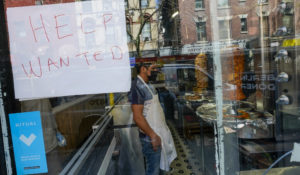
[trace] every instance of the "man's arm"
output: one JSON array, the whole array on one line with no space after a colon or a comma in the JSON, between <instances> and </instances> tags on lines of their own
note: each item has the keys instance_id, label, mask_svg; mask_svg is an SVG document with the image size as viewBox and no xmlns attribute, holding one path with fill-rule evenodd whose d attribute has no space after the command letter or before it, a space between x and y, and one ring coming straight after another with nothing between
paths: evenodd
<instances>
[{"instance_id":1,"label":"man's arm","mask_svg":"<svg viewBox=\"0 0 300 175\"><path fill-rule=\"evenodd\" d=\"M143 115L143 110L144 106L142 105L137 104L133 104L132 107L133 114L133 118L138 127L147 135L151 138L151 142L153 147L153 149L155 152L160 145L161 147L161 140L159 136L155 133L149 125L144 116Z\"/></svg>"}]
</instances>

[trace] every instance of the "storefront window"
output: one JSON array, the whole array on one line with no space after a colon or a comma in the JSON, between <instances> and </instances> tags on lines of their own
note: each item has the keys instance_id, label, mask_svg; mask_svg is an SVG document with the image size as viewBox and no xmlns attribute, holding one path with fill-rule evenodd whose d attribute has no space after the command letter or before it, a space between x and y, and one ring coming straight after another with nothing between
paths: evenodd
<instances>
[{"instance_id":1,"label":"storefront window","mask_svg":"<svg viewBox=\"0 0 300 175\"><path fill-rule=\"evenodd\" d=\"M181 0L177 1L161 0L114 0L76 1L72 0L54 1L49 0L39 1L25 0L19 1L7 0L2 2L0 36L1 61L0 68L0 116L1 120L0 157L0 174L66 174L143 175L147 171L155 171L170 175L174 174L219 175L296 175L300 174L300 97L299 88L300 17L299 2L295 0ZM156 156L153 169L148 167L149 159L145 150Z\"/></svg>"}]
</instances>

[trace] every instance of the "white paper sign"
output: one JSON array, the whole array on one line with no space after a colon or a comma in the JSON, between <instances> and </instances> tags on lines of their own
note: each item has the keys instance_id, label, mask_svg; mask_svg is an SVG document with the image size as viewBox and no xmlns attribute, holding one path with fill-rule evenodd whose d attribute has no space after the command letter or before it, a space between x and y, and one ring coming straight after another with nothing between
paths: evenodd
<instances>
[{"instance_id":1,"label":"white paper sign","mask_svg":"<svg viewBox=\"0 0 300 175\"><path fill-rule=\"evenodd\" d=\"M96 1L92 1L58 4L52 5L34 6L10 8L7 9L7 16L12 66L14 79L15 95L17 99L26 99L52 97L74 95L119 92L125 92L129 91L131 83L131 75L129 58L128 53L124 4L124 0L100 0Z\"/></svg>"}]
</instances>

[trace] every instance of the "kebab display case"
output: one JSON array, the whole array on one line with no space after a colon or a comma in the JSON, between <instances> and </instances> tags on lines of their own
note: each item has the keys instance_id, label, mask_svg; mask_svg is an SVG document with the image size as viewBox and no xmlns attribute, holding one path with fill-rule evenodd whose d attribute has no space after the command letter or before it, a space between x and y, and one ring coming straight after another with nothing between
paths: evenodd
<instances>
[{"instance_id":1,"label":"kebab display case","mask_svg":"<svg viewBox=\"0 0 300 175\"><path fill-rule=\"evenodd\" d=\"M242 50L234 47L221 51L222 70L223 100L222 112L223 112L222 128L225 133L224 141L226 146L224 156L230 158L225 161L226 172L247 171L254 169L265 169L271 166L274 161L292 150L295 142L300 142L299 98L299 85L298 81L299 73L299 59L300 39L286 36L273 38L265 41L267 49L261 49L255 52L251 50ZM194 111L197 118L198 126L196 134L200 134L202 165L203 173L212 174L216 174L216 168L214 167L215 157L213 161L206 158L212 155L216 152L217 137L219 126L217 126L217 110L216 101L213 95L207 90L208 86L205 81L207 80L206 74L196 74L196 81L202 81L196 83L195 94L186 94L184 99L186 108L191 112ZM276 165L276 167L283 169L299 164L291 162L289 156ZM195 61L196 67L200 64L196 57ZM262 66L262 58L264 59L265 65ZM201 66L205 65L202 59ZM261 52L264 52L264 57L262 57ZM238 166L235 162L241 162ZM205 57L197 57L203 59Z\"/></svg>"},{"instance_id":2,"label":"kebab display case","mask_svg":"<svg viewBox=\"0 0 300 175\"><path fill-rule=\"evenodd\" d=\"M226 167L225 174L243 174L242 172L261 174L281 157L292 150L295 143L300 143L300 121L299 66L300 41L299 10L294 10L295 0L283 0L277 3L276 10L269 12L274 23L268 24L261 21L260 26L261 34L255 38L247 38L246 47L231 46L195 55L194 68L194 78L182 77L186 80L194 81L194 88L183 88L185 93L177 94L177 102L178 120L186 139L193 139L199 137L201 153L197 156L201 157L201 168L204 174L217 174L216 167L222 152L225 156L225 161L223 167ZM290 155L276 164L278 173L287 172L288 168L299 164L291 162ZM214 59L220 59L221 71L222 87L215 86L215 67L212 63ZM222 105L218 104L215 88L222 89ZM219 140L220 130L224 130L223 140ZM223 142L224 149L218 152L217 147ZM267 19L266 14L261 14L260 19ZM261 10L268 5L261 5Z\"/></svg>"},{"instance_id":3,"label":"kebab display case","mask_svg":"<svg viewBox=\"0 0 300 175\"><path fill-rule=\"evenodd\" d=\"M273 137L273 128L271 127L274 123L274 115L266 111L262 112L257 111L255 102L252 98L256 95L253 90L251 95L248 91L247 98L244 92L245 81L250 81L250 74L245 74L245 56L244 51L233 47L226 51L223 51L222 63L223 67L222 76L223 74L223 101L224 99L223 111L224 121L230 128L239 130L239 138L266 138ZM196 82L192 92L187 92L183 95L178 97L178 99L185 108L182 115L190 114L194 112L197 117L208 123L213 123L216 119L216 105L214 97L213 81L212 71L207 69L211 66L205 54L198 54L195 59L195 78ZM253 127L258 127L259 131L249 133L249 130L245 131L239 129L245 126L250 128ZM260 128L263 133L259 132Z\"/></svg>"},{"instance_id":4,"label":"kebab display case","mask_svg":"<svg viewBox=\"0 0 300 175\"><path fill-rule=\"evenodd\" d=\"M223 117L224 127L227 127L237 132L239 138L246 139L250 139L269 138L273 137L273 127L275 119L273 114L267 111L258 111L256 107L255 97L258 92L253 91L249 93L245 94L245 83L261 83L256 81L248 82L254 78L250 78L249 72L246 72L245 63L245 54L243 50L234 47L223 51L221 60L222 60L223 100ZM216 104L212 97L211 102L207 102L197 108L196 113L202 120L208 123L214 123L216 120ZM258 77L258 75L251 74L254 76Z\"/></svg>"},{"instance_id":5,"label":"kebab display case","mask_svg":"<svg viewBox=\"0 0 300 175\"><path fill-rule=\"evenodd\" d=\"M225 161L226 172L230 174L239 170L246 170L254 168L264 168L268 165L262 166L261 165L265 158L257 159L260 155L247 149L251 143L250 147L252 148L257 146L256 141L262 141L267 142L274 138L274 131L275 117L273 111L259 111L257 108L257 96L261 93L260 89L255 89L263 83L259 81L263 76L258 74L251 65L251 60L255 59L256 55L252 55L247 51L234 47L229 48L226 48L221 51L222 77L223 104L222 109L223 116L222 123L222 129L224 129L224 141L226 142L225 157L231 158ZM203 158L202 165L203 171L208 174L215 174L216 172L213 162L216 162L215 157L210 160L205 160L204 158L216 153L216 144L218 141L216 137L220 128L217 124L217 104L212 92L210 95L204 94L208 89L202 88L202 95L207 99L202 99L203 103L196 108L195 113L200 120L199 124L200 128L201 156ZM249 164L250 164L251 161L251 167L243 166ZM235 162L240 162L240 164L233 163Z\"/></svg>"},{"instance_id":6,"label":"kebab display case","mask_svg":"<svg viewBox=\"0 0 300 175\"><path fill-rule=\"evenodd\" d=\"M226 172L246 171L253 169L262 169L267 168L280 156L293 148L293 142L279 141L279 131L283 124L279 118L282 114L278 113L287 107L282 107L282 98L278 93L285 89L282 85L285 77L278 68L276 59L278 55L273 49L266 55L267 59L271 57L269 70L261 71L259 66L261 62L261 51L253 53L251 50L244 50L234 47L222 50L221 54L222 66L223 103L222 110L223 113L222 128L225 132L225 141L227 146L225 156L229 158L225 162L227 168ZM184 136L188 139L199 137L201 153L198 155L201 157L201 167L204 173L211 174L216 174L215 161L215 157L209 156L215 154L215 146L218 141L216 137L218 128L217 123L217 108L214 93L213 84L208 81L213 77L208 68L212 65L204 54L199 54L195 59L195 87L192 92L187 92L183 95L178 97L177 101L179 101L182 108L178 108L181 127L183 128ZM286 74L291 75L293 70L289 70ZM282 163L280 166L284 166L291 165ZM291 100L292 95L286 94ZM282 53L281 48L277 52ZM240 161L240 165L235 163ZM294 136L287 134L291 137Z\"/></svg>"}]
</instances>

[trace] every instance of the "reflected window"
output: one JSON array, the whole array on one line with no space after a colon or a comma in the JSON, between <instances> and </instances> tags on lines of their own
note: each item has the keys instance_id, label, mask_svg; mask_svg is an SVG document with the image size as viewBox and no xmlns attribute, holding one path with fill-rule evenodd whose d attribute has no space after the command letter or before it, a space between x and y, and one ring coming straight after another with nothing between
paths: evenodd
<instances>
[{"instance_id":1,"label":"reflected window","mask_svg":"<svg viewBox=\"0 0 300 175\"><path fill-rule=\"evenodd\" d=\"M206 41L206 22L198 22L196 23L197 31L197 40L200 41Z\"/></svg>"},{"instance_id":2,"label":"reflected window","mask_svg":"<svg viewBox=\"0 0 300 175\"><path fill-rule=\"evenodd\" d=\"M231 21L229 20L220 20L219 23L219 35L220 39L230 39L231 37Z\"/></svg>"},{"instance_id":3,"label":"reflected window","mask_svg":"<svg viewBox=\"0 0 300 175\"><path fill-rule=\"evenodd\" d=\"M132 33L131 28L130 20L128 19L126 19L126 26L127 38L127 42L131 42L131 39L130 34Z\"/></svg>"},{"instance_id":4,"label":"reflected window","mask_svg":"<svg viewBox=\"0 0 300 175\"><path fill-rule=\"evenodd\" d=\"M128 9L129 7L128 0L124 0L125 9Z\"/></svg>"},{"instance_id":5,"label":"reflected window","mask_svg":"<svg viewBox=\"0 0 300 175\"><path fill-rule=\"evenodd\" d=\"M149 4L148 5L148 0L140 0L141 8L147 8Z\"/></svg>"},{"instance_id":6,"label":"reflected window","mask_svg":"<svg viewBox=\"0 0 300 175\"><path fill-rule=\"evenodd\" d=\"M229 4L228 0L218 0L218 7L228 7L229 5Z\"/></svg>"},{"instance_id":7,"label":"reflected window","mask_svg":"<svg viewBox=\"0 0 300 175\"><path fill-rule=\"evenodd\" d=\"M248 31L247 26L247 18L241 18L241 32L247 32Z\"/></svg>"},{"instance_id":8,"label":"reflected window","mask_svg":"<svg viewBox=\"0 0 300 175\"><path fill-rule=\"evenodd\" d=\"M282 21L283 27L286 27L287 29L287 33L291 33L289 34L293 33L294 27L293 28L294 24L294 16L292 15L285 15L282 17Z\"/></svg>"},{"instance_id":9,"label":"reflected window","mask_svg":"<svg viewBox=\"0 0 300 175\"><path fill-rule=\"evenodd\" d=\"M197 9L201 9L205 8L204 4L204 0L195 0L195 8Z\"/></svg>"},{"instance_id":10,"label":"reflected window","mask_svg":"<svg viewBox=\"0 0 300 175\"><path fill-rule=\"evenodd\" d=\"M150 22L147 22L144 26L142 30L142 39L143 41L147 41L151 40L151 26Z\"/></svg>"}]
</instances>

